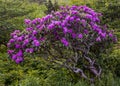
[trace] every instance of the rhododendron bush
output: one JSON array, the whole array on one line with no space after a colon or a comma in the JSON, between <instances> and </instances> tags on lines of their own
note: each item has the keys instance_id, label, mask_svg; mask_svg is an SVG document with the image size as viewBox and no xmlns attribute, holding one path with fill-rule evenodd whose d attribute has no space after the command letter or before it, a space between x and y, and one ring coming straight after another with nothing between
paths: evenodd
<instances>
[{"instance_id":1,"label":"rhododendron bush","mask_svg":"<svg viewBox=\"0 0 120 86\"><path fill-rule=\"evenodd\" d=\"M93 80L93 78L88 78L87 74L84 72L87 71L96 77L100 76L102 70L98 63L95 60L97 59L95 55L96 55L95 51L100 51L100 49L105 50L106 48L106 44L110 45L118 40L116 38L114 34L113 36L113 31L107 29L106 25L101 25L100 17L102 16L101 14L96 12L90 8L86 6L73 6L71 7L67 6L65 7L61 7L59 11L49 14L42 18L37 18L33 20L27 19L25 19L26 30L25 28L25 30L21 32L19 30L15 30L12 34L11 32L11 38L8 43L8 49L9 47L8 53L11 59L17 63L17 64L23 61L25 56L31 54L29 55L35 54L40 56L41 57L45 58L45 60L58 64L72 71L82 77L89 80Z\"/></svg>"}]
</instances>

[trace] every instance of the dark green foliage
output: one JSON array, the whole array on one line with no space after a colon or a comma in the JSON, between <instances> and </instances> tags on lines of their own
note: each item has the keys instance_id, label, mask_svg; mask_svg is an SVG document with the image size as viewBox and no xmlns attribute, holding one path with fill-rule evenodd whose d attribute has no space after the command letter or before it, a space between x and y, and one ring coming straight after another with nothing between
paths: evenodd
<instances>
[{"instance_id":1,"label":"dark green foliage","mask_svg":"<svg viewBox=\"0 0 120 86\"><path fill-rule=\"evenodd\" d=\"M118 0L106 0L108 1L104 0L97 0L95 3L95 9L100 12L102 12L103 16L103 20L102 18L103 22L104 23L108 23L106 24L110 27L108 28L115 29L119 29L120 27L120 1Z\"/></svg>"},{"instance_id":2,"label":"dark green foliage","mask_svg":"<svg viewBox=\"0 0 120 86\"><path fill-rule=\"evenodd\" d=\"M52 0L49 0L49 1L45 3L45 5L47 8L48 9L44 12L47 14L51 13L51 11L54 11L54 7L52 2L50 1Z\"/></svg>"},{"instance_id":3,"label":"dark green foliage","mask_svg":"<svg viewBox=\"0 0 120 86\"><path fill-rule=\"evenodd\" d=\"M60 83L60 81L65 83L65 82L69 81L69 83L71 79L70 76L69 77L68 72L64 69L59 68L55 66L52 66L54 65L47 62L41 58L40 57L30 60L28 56L25 61L22 64L18 65L16 64L8 58L7 54L5 52L4 54L0 53L0 83L9 86L7 85L11 85L14 86L15 84L18 85L18 84L24 86L56 86L56 84Z\"/></svg>"},{"instance_id":4,"label":"dark green foliage","mask_svg":"<svg viewBox=\"0 0 120 86\"><path fill-rule=\"evenodd\" d=\"M57 11L59 8L58 2L55 0L54 5L51 0L47 0L49 1L45 3L45 5L47 8L48 9L44 12L47 14L49 14L53 11Z\"/></svg>"},{"instance_id":5,"label":"dark green foliage","mask_svg":"<svg viewBox=\"0 0 120 86\"><path fill-rule=\"evenodd\" d=\"M2 44L1 46L0 44L0 52L2 53L7 52L7 47L6 46Z\"/></svg>"},{"instance_id":6,"label":"dark green foliage","mask_svg":"<svg viewBox=\"0 0 120 86\"><path fill-rule=\"evenodd\" d=\"M113 50L112 54L110 55L109 58L106 58L106 60L105 60L106 62L104 62L106 65L108 65L108 69L110 69L116 76L120 77L120 49L115 49L115 50ZM108 64L109 64L109 65Z\"/></svg>"},{"instance_id":7,"label":"dark green foliage","mask_svg":"<svg viewBox=\"0 0 120 86\"><path fill-rule=\"evenodd\" d=\"M21 17L26 15L33 11L33 9L29 9L29 7L27 10L25 6L23 6L23 1L15 0L16 1L12 0L0 0L0 44L6 44L6 43L9 38L10 32L11 32L15 29L19 29L22 25L19 27L17 27L21 24L14 25L16 24L12 23L16 21L14 21L17 17ZM13 22L10 21L14 20L13 21Z\"/></svg>"},{"instance_id":8,"label":"dark green foliage","mask_svg":"<svg viewBox=\"0 0 120 86\"><path fill-rule=\"evenodd\" d=\"M47 0L27 0L31 2L37 2L35 3L41 4L45 3Z\"/></svg>"},{"instance_id":9,"label":"dark green foliage","mask_svg":"<svg viewBox=\"0 0 120 86\"><path fill-rule=\"evenodd\" d=\"M110 71L106 73L103 73L100 79L95 81L97 82L93 85L96 86L119 86L120 84L120 78L116 77L114 77L114 73L113 75Z\"/></svg>"},{"instance_id":10,"label":"dark green foliage","mask_svg":"<svg viewBox=\"0 0 120 86\"><path fill-rule=\"evenodd\" d=\"M59 5L57 0L55 0L54 5L54 9L56 12L59 8Z\"/></svg>"},{"instance_id":11,"label":"dark green foliage","mask_svg":"<svg viewBox=\"0 0 120 86\"><path fill-rule=\"evenodd\" d=\"M13 30L18 29L22 30L24 27L24 19L26 18L30 18L30 19L38 17L38 16L35 15L39 15L40 18L44 11L42 12L40 11L42 10L40 9L45 10L46 9L41 6L39 6L36 4L30 3L26 0L0 0L0 44L2 44L6 45L7 42L10 36L10 34ZM40 12L42 13L41 14L37 14L40 13Z\"/></svg>"}]
</instances>

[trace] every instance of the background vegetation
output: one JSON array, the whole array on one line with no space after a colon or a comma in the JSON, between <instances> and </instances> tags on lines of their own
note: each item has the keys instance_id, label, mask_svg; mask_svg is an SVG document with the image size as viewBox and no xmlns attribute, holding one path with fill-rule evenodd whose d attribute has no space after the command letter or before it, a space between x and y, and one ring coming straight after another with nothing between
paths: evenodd
<instances>
[{"instance_id":1,"label":"background vegetation","mask_svg":"<svg viewBox=\"0 0 120 86\"><path fill-rule=\"evenodd\" d=\"M45 6L44 2L41 4L37 1L41 1L39 0L0 0L0 86L88 86L92 85L88 82L75 76L65 69L60 67L57 65L51 64L45 61L41 58L39 57L31 59L28 59L32 57L27 57L25 61L21 64L18 65L11 61L6 53L7 47L6 49L6 44L9 38L10 32L11 32L16 29L18 29L23 30L25 26L24 25L24 19L27 18L33 19L37 17L41 17L45 16L46 11L48 11L49 7ZM62 5L86 5L90 7L98 12L100 12L103 14L102 23L106 23L109 28L115 30L115 34L117 35L118 39L118 43L114 45L112 49L105 54L101 54L99 58L98 57L98 62L101 64L103 71L102 75L100 79L96 79L96 81L93 86L119 86L120 84L120 40L120 18L119 20L120 14L120 1L118 0L59 0L58 2L59 6ZM53 6L55 1L56 0L52 0ZM45 3L50 4L46 2L45 2Z\"/></svg>"},{"instance_id":2,"label":"background vegetation","mask_svg":"<svg viewBox=\"0 0 120 86\"><path fill-rule=\"evenodd\" d=\"M36 3L31 3L26 0L0 0L0 44L5 44L5 46L9 38L10 33L14 30L17 29L23 30L24 28L24 19L27 18L34 19L32 18L41 17L44 15L44 10L46 10L44 5L39 5Z\"/></svg>"}]
</instances>

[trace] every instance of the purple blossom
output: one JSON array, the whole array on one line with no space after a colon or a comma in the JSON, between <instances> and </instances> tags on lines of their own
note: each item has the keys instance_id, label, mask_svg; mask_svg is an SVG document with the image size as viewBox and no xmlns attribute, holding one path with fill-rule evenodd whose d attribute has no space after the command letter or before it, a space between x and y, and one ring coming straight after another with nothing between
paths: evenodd
<instances>
[{"instance_id":1,"label":"purple blossom","mask_svg":"<svg viewBox=\"0 0 120 86\"><path fill-rule=\"evenodd\" d=\"M25 39L23 42L23 45L27 45L29 43L29 39Z\"/></svg>"},{"instance_id":2,"label":"purple blossom","mask_svg":"<svg viewBox=\"0 0 120 86\"><path fill-rule=\"evenodd\" d=\"M113 34L112 33L107 34L110 35L108 36L112 38L113 36Z\"/></svg>"},{"instance_id":3,"label":"purple blossom","mask_svg":"<svg viewBox=\"0 0 120 86\"><path fill-rule=\"evenodd\" d=\"M27 34L23 37L26 39L27 39L31 36Z\"/></svg>"},{"instance_id":4,"label":"purple blossom","mask_svg":"<svg viewBox=\"0 0 120 86\"><path fill-rule=\"evenodd\" d=\"M65 10L65 7L64 6L60 6L61 11L62 10Z\"/></svg>"},{"instance_id":5,"label":"purple blossom","mask_svg":"<svg viewBox=\"0 0 120 86\"><path fill-rule=\"evenodd\" d=\"M40 23L41 22L41 18L36 18L36 21Z\"/></svg>"},{"instance_id":6,"label":"purple blossom","mask_svg":"<svg viewBox=\"0 0 120 86\"><path fill-rule=\"evenodd\" d=\"M93 24L93 26L92 24L93 30L98 30L99 26L97 24Z\"/></svg>"},{"instance_id":7,"label":"purple blossom","mask_svg":"<svg viewBox=\"0 0 120 86\"><path fill-rule=\"evenodd\" d=\"M25 19L24 21L26 25L29 25L31 22L31 20L29 19Z\"/></svg>"},{"instance_id":8,"label":"purple blossom","mask_svg":"<svg viewBox=\"0 0 120 86\"><path fill-rule=\"evenodd\" d=\"M64 33L67 33L68 32L68 28L67 27L63 27Z\"/></svg>"},{"instance_id":9,"label":"purple blossom","mask_svg":"<svg viewBox=\"0 0 120 86\"><path fill-rule=\"evenodd\" d=\"M74 32L72 31L74 30L70 29L67 31L72 34Z\"/></svg>"},{"instance_id":10,"label":"purple blossom","mask_svg":"<svg viewBox=\"0 0 120 86\"><path fill-rule=\"evenodd\" d=\"M19 37L16 35L14 35L13 38L16 39Z\"/></svg>"},{"instance_id":11,"label":"purple blossom","mask_svg":"<svg viewBox=\"0 0 120 86\"><path fill-rule=\"evenodd\" d=\"M12 55L12 60L16 60L17 59L17 55L15 54Z\"/></svg>"},{"instance_id":12,"label":"purple blossom","mask_svg":"<svg viewBox=\"0 0 120 86\"><path fill-rule=\"evenodd\" d=\"M61 22L62 27L65 27L67 23L66 19L65 21L64 19L62 23Z\"/></svg>"},{"instance_id":13,"label":"purple blossom","mask_svg":"<svg viewBox=\"0 0 120 86\"><path fill-rule=\"evenodd\" d=\"M7 53L11 55L12 54L14 53L14 50L8 50Z\"/></svg>"},{"instance_id":14,"label":"purple blossom","mask_svg":"<svg viewBox=\"0 0 120 86\"><path fill-rule=\"evenodd\" d=\"M33 24L37 24L37 19L35 19L30 22Z\"/></svg>"},{"instance_id":15,"label":"purple blossom","mask_svg":"<svg viewBox=\"0 0 120 86\"><path fill-rule=\"evenodd\" d=\"M9 42L12 43L16 41L14 39L10 39Z\"/></svg>"},{"instance_id":16,"label":"purple blossom","mask_svg":"<svg viewBox=\"0 0 120 86\"><path fill-rule=\"evenodd\" d=\"M94 17L93 20L95 22L100 22L100 19L98 17Z\"/></svg>"},{"instance_id":17,"label":"purple blossom","mask_svg":"<svg viewBox=\"0 0 120 86\"><path fill-rule=\"evenodd\" d=\"M23 40L23 36L17 38L18 41L22 41Z\"/></svg>"},{"instance_id":18,"label":"purple blossom","mask_svg":"<svg viewBox=\"0 0 120 86\"><path fill-rule=\"evenodd\" d=\"M86 13L86 18L91 19L91 21L93 17L91 16L93 15L87 14Z\"/></svg>"},{"instance_id":19,"label":"purple blossom","mask_svg":"<svg viewBox=\"0 0 120 86\"><path fill-rule=\"evenodd\" d=\"M33 45L37 47L40 46L40 42L37 40L35 40L31 43L33 43Z\"/></svg>"},{"instance_id":20,"label":"purple blossom","mask_svg":"<svg viewBox=\"0 0 120 86\"><path fill-rule=\"evenodd\" d=\"M94 10L88 10L90 11L86 11L93 16L96 16L97 15L95 11L94 13Z\"/></svg>"},{"instance_id":21,"label":"purple blossom","mask_svg":"<svg viewBox=\"0 0 120 86\"><path fill-rule=\"evenodd\" d=\"M62 38L61 41L65 46L69 46L69 42L64 38Z\"/></svg>"},{"instance_id":22,"label":"purple blossom","mask_svg":"<svg viewBox=\"0 0 120 86\"><path fill-rule=\"evenodd\" d=\"M70 20L70 16L68 16L70 15L66 16L65 20L68 21Z\"/></svg>"},{"instance_id":23,"label":"purple blossom","mask_svg":"<svg viewBox=\"0 0 120 86\"><path fill-rule=\"evenodd\" d=\"M79 7L76 6L73 6L69 9L71 10L75 10Z\"/></svg>"},{"instance_id":24,"label":"purple blossom","mask_svg":"<svg viewBox=\"0 0 120 86\"><path fill-rule=\"evenodd\" d=\"M40 40L41 42L46 40L45 39L43 36L41 39L40 37Z\"/></svg>"},{"instance_id":25,"label":"purple blossom","mask_svg":"<svg viewBox=\"0 0 120 86\"><path fill-rule=\"evenodd\" d=\"M36 35L37 33L36 29L35 31L34 29L32 32L33 35Z\"/></svg>"},{"instance_id":26,"label":"purple blossom","mask_svg":"<svg viewBox=\"0 0 120 86\"><path fill-rule=\"evenodd\" d=\"M73 15L78 14L78 11L72 11L72 13Z\"/></svg>"},{"instance_id":27,"label":"purple blossom","mask_svg":"<svg viewBox=\"0 0 120 86\"><path fill-rule=\"evenodd\" d=\"M19 51L16 55L19 57L23 57L23 52L24 51L20 50Z\"/></svg>"},{"instance_id":28,"label":"purple blossom","mask_svg":"<svg viewBox=\"0 0 120 86\"><path fill-rule=\"evenodd\" d=\"M37 40L36 36L32 36L31 39L33 40Z\"/></svg>"},{"instance_id":29,"label":"purple blossom","mask_svg":"<svg viewBox=\"0 0 120 86\"><path fill-rule=\"evenodd\" d=\"M85 29L84 32L86 34L90 33L88 31L88 30Z\"/></svg>"},{"instance_id":30,"label":"purple blossom","mask_svg":"<svg viewBox=\"0 0 120 86\"><path fill-rule=\"evenodd\" d=\"M41 26L42 25L37 25L36 27L38 30Z\"/></svg>"},{"instance_id":31,"label":"purple blossom","mask_svg":"<svg viewBox=\"0 0 120 86\"><path fill-rule=\"evenodd\" d=\"M40 30L40 31L44 29L45 25L38 25L36 28Z\"/></svg>"},{"instance_id":32,"label":"purple blossom","mask_svg":"<svg viewBox=\"0 0 120 86\"><path fill-rule=\"evenodd\" d=\"M55 15L60 15L60 12L56 12Z\"/></svg>"},{"instance_id":33,"label":"purple blossom","mask_svg":"<svg viewBox=\"0 0 120 86\"><path fill-rule=\"evenodd\" d=\"M22 47L21 46L20 44L16 44L15 47L16 48L18 49Z\"/></svg>"},{"instance_id":34,"label":"purple blossom","mask_svg":"<svg viewBox=\"0 0 120 86\"><path fill-rule=\"evenodd\" d=\"M74 17L70 17L70 21L74 21L75 20Z\"/></svg>"},{"instance_id":35,"label":"purple blossom","mask_svg":"<svg viewBox=\"0 0 120 86\"><path fill-rule=\"evenodd\" d=\"M84 35L80 34L78 36L79 39L83 38L83 36Z\"/></svg>"},{"instance_id":36,"label":"purple blossom","mask_svg":"<svg viewBox=\"0 0 120 86\"><path fill-rule=\"evenodd\" d=\"M86 27L86 22L83 18L81 21L83 26Z\"/></svg>"},{"instance_id":37,"label":"purple blossom","mask_svg":"<svg viewBox=\"0 0 120 86\"><path fill-rule=\"evenodd\" d=\"M76 38L77 35L74 33L72 33L72 38Z\"/></svg>"},{"instance_id":38,"label":"purple blossom","mask_svg":"<svg viewBox=\"0 0 120 86\"><path fill-rule=\"evenodd\" d=\"M15 62L18 64L21 63L24 59L21 57L16 59L15 58Z\"/></svg>"},{"instance_id":39,"label":"purple blossom","mask_svg":"<svg viewBox=\"0 0 120 86\"><path fill-rule=\"evenodd\" d=\"M99 35L103 32L101 29L97 28L96 29L95 31L97 31Z\"/></svg>"},{"instance_id":40,"label":"purple blossom","mask_svg":"<svg viewBox=\"0 0 120 86\"><path fill-rule=\"evenodd\" d=\"M12 33L14 34L15 34L15 35L20 33L20 30L16 30Z\"/></svg>"},{"instance_id":41,"label":"purple blossom","mask_svg":"<svg viewBox=\"0 0 120 86\"><path fill-rule=\"evenodd\" d=\"M106 32L100 34L102 38L106 38Z\"/></svg>"},{"instance_id":42,"label":"purple blossom","mask_svg":"<svg viewBox=\"0 0 120 86\"><path fill-rule=\"evenodd\" d=\"M76 22L80 22L80 18L78 18L77 17Z\"/></svg>"},{"instance_id":43,"label":"purple blossom","mask_svg":"<svg viewBox=\"0 0 120 86\"><path fill-rule=\"evenodd\" d=\"M52 21L52 23L54 23L56 25L61 25L61 22L59 21Z\"/></svg>"},{"instance_id":44,"label":"purple blossom","mask_svg":"<svg viewBox=\"0 0 120 86\"><path fill-rule=\"evenodd\" d=\"M55 25L53 23L48 25L48 29L50 30L55 28Z\"/></svg>"},{"instance_id":45,"label":"purple blossom","mask_svg":"<svg viewBox=\"0 0 120 86\"><path fill-rule=\"evenodd\" d=\"M32 31L34 29L31 27L27 28L26 27L26 31Z\"/></svg>"},{"instance_id":46,"label":"purple blossom","mask_svg":"<svg viewBox=\"0 0 120 86\"><path fill-rule=\"evenodd\" d=\"M48 15L44 17L44 21L46 21L50 19L51 17L52 19L52 15L48 14Z\"/></svg>"},{"instance_id":47,"label":"purple blossom","mask_svg":"<svg viewBox=\"0 0 120 86\"><path fill-rule=\"evenodd\" d=\"M96 38L97 43L98 42L101 42L101 40L100 36Z\"/></svg>"},{"instance_id":48,"label":"purple blossom","mask_svg":"<svg viewBox=\"0 0 120 86\"><path fill-rule=\"evenodd\" d=\"M24 51L28 53L33 53L34 49L32 48L28 48Z\"/></svg>"}]
</instances>

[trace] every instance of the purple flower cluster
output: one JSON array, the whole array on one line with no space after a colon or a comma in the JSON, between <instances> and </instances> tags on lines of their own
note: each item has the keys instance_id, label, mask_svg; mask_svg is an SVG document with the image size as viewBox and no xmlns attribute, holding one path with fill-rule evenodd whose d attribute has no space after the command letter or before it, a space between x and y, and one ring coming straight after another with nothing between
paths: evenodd
<instances>
[{"instance_id":1,"label":"purple flower cluster","mask_svg":"<svg viewBox=\"0 0 120 86\"><path fill-rule=\"evenodd\" d=\"M82 44L84 41L91 40L95 42L101 42L108 39L113 40L115 39L115 36L114 36L112 31L107 30L106 27L100 25L100 21L99 17L103 16L101 14L96 12L92 9L86 6L74 6L70 7L66 6L68 7L61 7L61 9L60 10L56 12L52 12L52 13L42 18L37 18L33 20L27 19L25 19L25 23L26 27L25 31L20 32L19 30L15 30L12 34L11 32L11 38L8 43L8 49L9 47L8 54L10 55L11 59L18 63L22 62L24 59L24 53L30 53L37 52L37 49L40 49L42 45L46 45L49 42L58 43L63 44L64 47L74 46L72 45L76 43ZM73 41L74 39L74 43L72 43ZM93 37L90 39L88 38Z\"/></svg>"}]
</instances>

